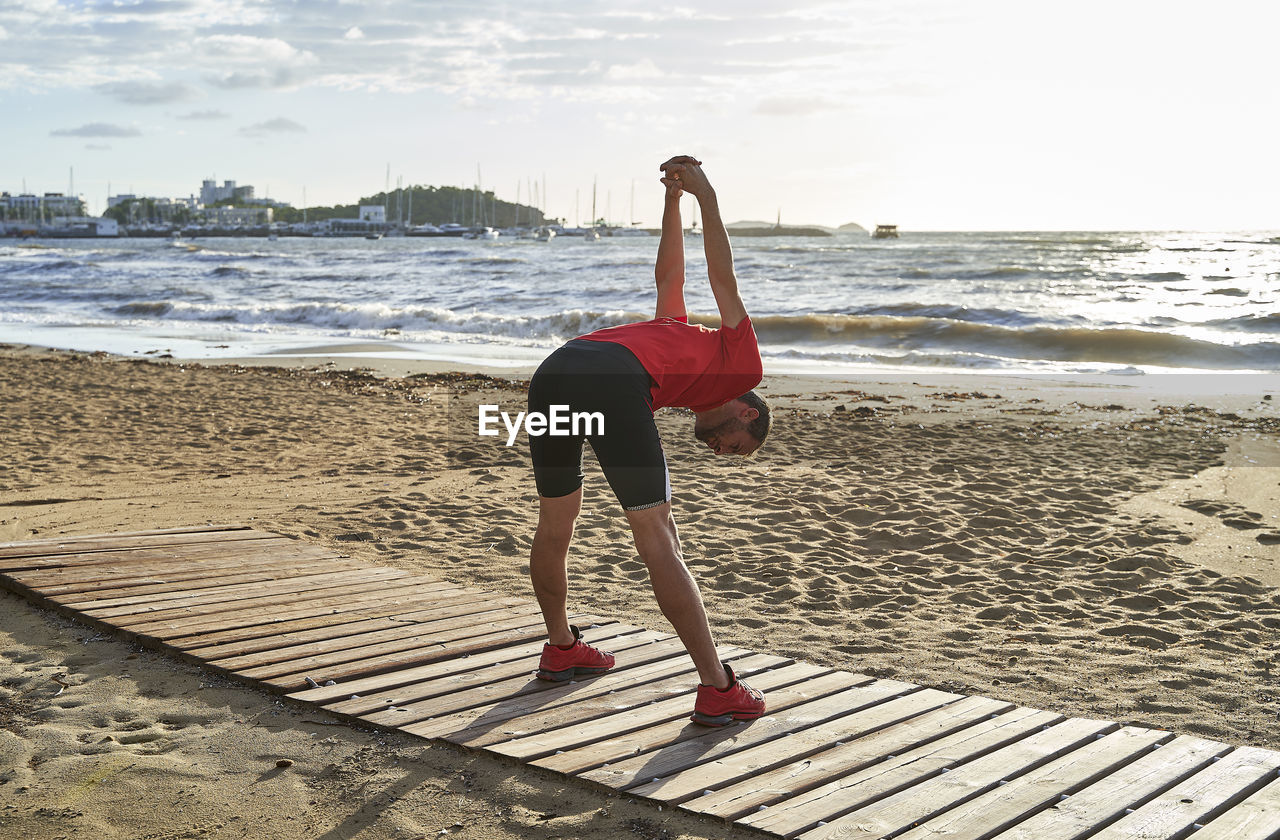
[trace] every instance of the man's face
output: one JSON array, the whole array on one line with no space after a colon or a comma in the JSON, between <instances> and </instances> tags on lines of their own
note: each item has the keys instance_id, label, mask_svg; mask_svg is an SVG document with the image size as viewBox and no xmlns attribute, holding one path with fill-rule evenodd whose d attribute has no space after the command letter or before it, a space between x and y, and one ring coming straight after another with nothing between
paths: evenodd
<instances>
[{"instance_id":1,"label":"man's face","mask_svg":"<svg viewBox=\"0 0 1280 840\"><path fill-rule=\"evenodd\" d=\"M725 454L748 455L758 449L759 443L747 430L746 423L737 417L731 417L718 424L703 424L700 418L695 420L694 434L697 439L705 444L718 455Z\"/></svg>"}]
</instances>

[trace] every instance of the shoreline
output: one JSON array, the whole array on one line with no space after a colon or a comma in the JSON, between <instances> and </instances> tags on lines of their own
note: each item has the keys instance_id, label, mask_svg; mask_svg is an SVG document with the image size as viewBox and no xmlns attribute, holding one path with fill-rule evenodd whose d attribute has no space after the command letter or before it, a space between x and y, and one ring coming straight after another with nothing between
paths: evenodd
<instances>
[{"instance_id":1,"label":"shoreline","mask_svg":"<svg viewBox=\"0 0 1280 840\"><path fill-rule=\"evenodd\" d=\"M754 459L732 463L708 455L689 436L687 412L659 413L687 562L703 590L717 640L844 669L1076 715L1129 722L1273 749L1280 741L1270 670L1280 635L1280 418L1272 390L1235 378L961 376L768 377L764 385L777 417L768 446ZM0 485L0 541L236 521L333 548L362 562L404 568L515 597L530 598L525 568L536 508L525 451L474 435L476 404L523 400L520 373L334 355L227 361L159 359L11 346L0 350L10 467ZM751 833L442 745L338 724L159 654L134 649L4 595L0 684L0 804L17 832L40 840L80 832L107 839L180 832L293 838L354 835L389 840L438 835L504 840L542 832L598 840L627 835L747 840ZM665 629L609 489L590 463L574 558L572 604L647 627ZM72 686L55 696L57 673Z\"/></svg>"},{"instance_id":2,"label":"shoreline","mask_svg":"<svg viewBox=\"0 0 1280 840\"><path fill-rule=\"evenodd\" d=\"M0 349L24 353L56 352L180 364L303 368L324 366L365 371L384 378L452 372L479 373L502 378L527 379L552 349L502 347L506 350L518 349L528 359L493 359L480 354L464 358L450 355L445 346L423 345L421 350L409 349L391 342L317 340L311 343L295 337L287 341L262 342L270 349L246 353L247 346L219 346L232 352L217 356L181 352L183 344L206 346L207 340L155 337L138 345L178 344L180 351L158 346L146 351L125 348L87 328L93 348L39 342L41 330L29 330L27 336L7 337L0 331ZM1280 394L1280 371L1224 371L1171 369L1157 372L1119 370L1107 372L1047 372L1028 370L997 370L830 366L765 359L765 378L812 383L803 390L820 390L848 382L873 380L877 386L909 385L923 381L946 388L993 387L995 383L1011 383L1020 388L1046 388L1064 393L1075 389L1100 390L1119 395L1140 394L1150 400L1169 394L1181 399L1203 398L1235 410L1251 404L1250 397L1268 393Z\"/></svg>"}]
</instances>

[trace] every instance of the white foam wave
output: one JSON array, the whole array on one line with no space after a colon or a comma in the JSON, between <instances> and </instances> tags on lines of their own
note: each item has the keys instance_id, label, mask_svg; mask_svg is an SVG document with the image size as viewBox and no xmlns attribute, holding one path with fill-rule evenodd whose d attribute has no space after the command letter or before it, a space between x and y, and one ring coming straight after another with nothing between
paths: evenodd
<instances>
[{"instance_id":1,"label":"white foam wave","mask_svg":"<svg viewBox=\"0 0 1280 840\"><path fill-rule=\"evenodd\" d=\"M542 340L569 338L599 329L646 318L645 314L620 310L597 311L578 309L566 310L546 315L524 316L477 311L459 312L439 307L395 307L377 303L359 304L328 302L246 305L232 305L178 301L129 302L110 310L115 315L137 319L234 324L247 329L287 326L333 331L350 335L381 335L391 331L409 334L427 332Z\"/></svg>"}]
</instances>

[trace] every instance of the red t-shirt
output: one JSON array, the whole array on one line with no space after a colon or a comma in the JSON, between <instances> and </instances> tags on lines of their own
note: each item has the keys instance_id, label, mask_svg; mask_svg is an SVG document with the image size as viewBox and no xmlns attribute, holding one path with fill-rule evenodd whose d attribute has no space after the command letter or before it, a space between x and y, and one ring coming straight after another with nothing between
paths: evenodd
<instances>
[{"instance_id":1,"label":"red t-shirt","mask_svg":"<svg viewBox=\"0 0 1280 840\"><path fill-rule=\"evenodd\" d=\"M704 326L688 323L687 318L665 317L602 329L580 337L584 340L616 343L625 346L637 357L654 381L651 393L654 410L668 406L687 407L695 411L708 411L748 392L762 380L762 363L755 333L749 317L733 328L710 329Z\"/></svg>"}]
</instances>

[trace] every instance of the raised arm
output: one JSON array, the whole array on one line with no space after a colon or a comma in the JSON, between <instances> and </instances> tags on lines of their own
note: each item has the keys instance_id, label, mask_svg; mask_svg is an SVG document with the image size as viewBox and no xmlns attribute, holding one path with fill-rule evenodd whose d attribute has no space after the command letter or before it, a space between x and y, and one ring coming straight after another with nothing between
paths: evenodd
<instances>
[{"instance_id":1,"label":"raised arm","mask_svg":"<svg viewBox=\"0 0 1280 840\"><path fill-rule=\"evenodd\" d=\"M734 328L747 318L747 312L739 294L729 238L720 214L716 194L702 170L700 161L688 156L677 156L661 166L666 175L664 182L673 181L698 199L703 219L703 237L710 285L724 326Z\"/></svg>"},{"instance_id":2,"label":"raised arm","mask_svg":"<svg viewBox=\"0 0 1280 840\"><path fill-rule=\"evenodd\" d=\"M687 317L684 295L685 268L684 255L684 241L679 203L682 192L678 184L663 178L666 191L661 233L655 266L655 275L657 291L656 318L670 317L677 318Z\"/></svg>"}]
</instances>

